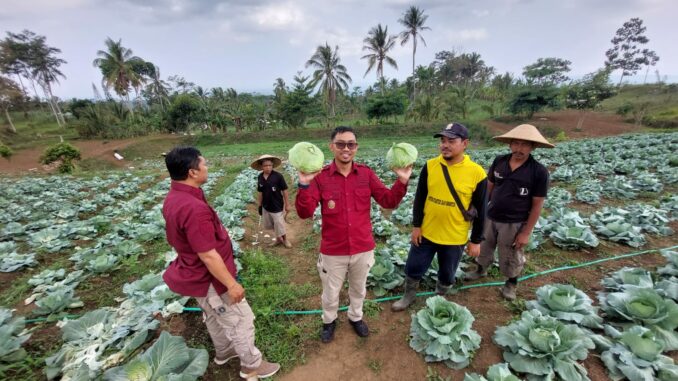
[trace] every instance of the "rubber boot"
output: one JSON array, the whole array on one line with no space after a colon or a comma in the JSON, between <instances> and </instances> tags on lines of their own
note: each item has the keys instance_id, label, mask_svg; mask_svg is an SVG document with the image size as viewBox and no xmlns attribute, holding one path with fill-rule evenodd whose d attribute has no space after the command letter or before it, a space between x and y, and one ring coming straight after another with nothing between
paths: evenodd
<instances>
[{"instance_id":1,"label":"rubber boot","mask_svg":"<svg viewBox=\"0 0 678 381\"><path fill-rule=\"evenodd\" d=\"M396 312L405 310L416 298L416 294L419 283L419 280L416 280L406 276L405 292L401 299L391 305L391 310Z\"/></svg>"},{"instance_id":2,"label":"rubber boot","mask_svg":"<svg viewBox=\"0 0 678 381\"><path fill-rule=\"evenodd\" d=\"M436 294L441 296L445 296L449 291L451 289L452 285L443 285L439 280L436 284Z\"/></svg>"},{"instance_id":3,"label":"rubber boot","mask_svg":"<svg viewBox=\"0 0 678 381\"><path fill-rule=\"evenodd\" d=\"M482 266L478 264L476 269L474 272L466 273L465 272L464 279L464 280L469 281L476 280L481 278L487 276L487 269L484 269L483 266Z\"/></svg>"}]
</instances>

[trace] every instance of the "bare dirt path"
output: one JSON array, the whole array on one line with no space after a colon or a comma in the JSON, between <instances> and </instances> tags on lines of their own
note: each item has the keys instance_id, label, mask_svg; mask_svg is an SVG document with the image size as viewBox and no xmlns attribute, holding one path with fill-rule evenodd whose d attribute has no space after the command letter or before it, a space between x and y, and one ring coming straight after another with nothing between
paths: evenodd
<instances>
[{"instance_id":1,"label":"bare dirt path","mask_svg":"<svg viewBox=\"0 0 678 381\"><path fill-rule=\"evenodd\" d=\"M181 135L155 135L119 140L94 140L72 141L68 142L75 146L80 150L82 160L89 159L97 159L105 161L111 164L115 167L125 167L129 165L129 161L125 160L118 160L113 157L114 150L122 150L131 145L150 142L158 140L171 140L184 138ZM9 160L0 159L0 173L16 174L24 172L43 173L49 172L54 169L41 165L39 161L46 147L38 147L34 148L16 151Z\"/></svg>"},{"instance_id":2,"label":"bare dirt path","mask_svg":"<svg viewBox=\"0 0 678 381\"><path fill-rule=\"evenodd\" d=\"M642 129L630 123L626 123L620 115L598 112L587 112L580 132L576 128L580 115L579 111L571 110L563 110L541 114L536 114L528 123L532 124L539 128L543 133L552 132L563 131L568 139L578 139L599 137L616 135L635 132L642 132ZM492 133L500 134L508 131L519 123L504 123L491 120L482 122L489 127Z\"/></svg>"}]
</instances>

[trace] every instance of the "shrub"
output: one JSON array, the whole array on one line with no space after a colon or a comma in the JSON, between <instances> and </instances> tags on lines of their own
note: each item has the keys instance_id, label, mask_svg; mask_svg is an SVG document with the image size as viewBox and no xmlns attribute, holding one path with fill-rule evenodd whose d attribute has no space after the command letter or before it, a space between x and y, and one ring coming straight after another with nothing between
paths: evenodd
<instances>
[{"instance_id":1,"label":"shrub","mask_svg":"<svg viewBox=\"0 0 678 381\"><path fill-rule=\"evenodd\" d=\"M0 157L2 157L6 159L8 159L13 155L13 151L7 146L1 143L0 144Z\"/></svg>"},{"instance_id":2,"label":"shrub","mask_svg":"<svg viewBox=\"0 0 678 381\"><path fill-rule=\"evenodd\" d=\"M81 159L80 151L69 143L62 142L46 149L44 153L40 158L40 162L44 164L50 164L61 159L61 163L58 168L60 173L71 173L75 167L73 161Z\"/></svg>"}]
</instances>

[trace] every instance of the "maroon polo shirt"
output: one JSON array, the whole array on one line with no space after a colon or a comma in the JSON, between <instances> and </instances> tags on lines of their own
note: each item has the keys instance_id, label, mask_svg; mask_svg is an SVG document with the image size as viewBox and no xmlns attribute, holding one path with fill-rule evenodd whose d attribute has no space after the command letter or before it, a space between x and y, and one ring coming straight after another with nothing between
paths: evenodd
<instances>
[{"instance_id":1,"label":"maroon polo shirt","mask_svg":"<svg viewBox=\"0 0 678 381\"><path fill-rule=\"evenodd\" d=\"M214 286L217 293L221 294L227 291L226 286L213 277L197 254L215 249L219 253L231 275L235 278L237 272L234 261L231 242L227 232L214 209L209 206L201 189L173 181L163 204L163 214L166 224L166 234L168 243L175 249L178 254L177 258L172 261L163 275L163 279L172 291L185 296L202 297L206 296L210 283Z\"/></svg>"},{"instance_id":2,"label":"maroon polo shirt","mask_svg":"<svg viewBox=\"0 0 678 381\"><path fill-rule=\"evenodd\" d=\"M321 203L322 222L320 252L326 255L352 255L368 251L375 248L370 215L372 196L378 204L386 209L393 209L399 204L407 191L407 186L397 180L389 190L369 167L361 164L353 163L351 172L346 177L337 171L336 165L334 161L329 165L324 167L318 175L314 177L307 189L298 189L295 205L300 218L311 218L317 206Z\"/></svg>"}]
</instances>

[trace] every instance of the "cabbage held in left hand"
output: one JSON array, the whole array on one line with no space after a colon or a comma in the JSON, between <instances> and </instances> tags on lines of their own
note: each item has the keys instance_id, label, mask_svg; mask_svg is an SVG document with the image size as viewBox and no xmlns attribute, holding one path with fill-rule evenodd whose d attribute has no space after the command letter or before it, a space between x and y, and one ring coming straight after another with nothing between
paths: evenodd
<instances>
[{"instance_id":1,"label":"cabbage held in left hand","mask_svg":"<svg viewBox=\"0 0 678 381\"><path fill-rule=\"evenodd\" d=\"M404 168L414 163L418 156L418 152L416 148L412 145L408 143L394 143L387 153L386 157L386 161L389 168Z\"/></svg>"}]
</instances>

